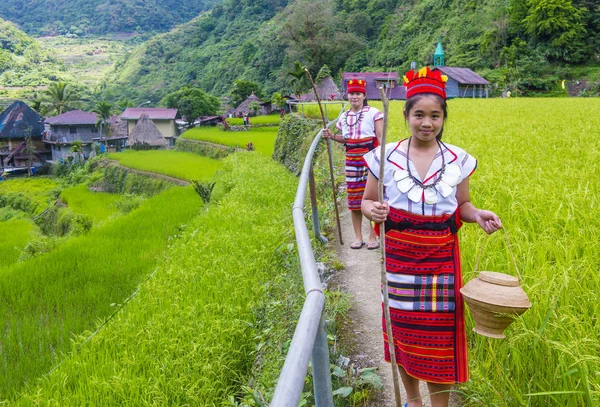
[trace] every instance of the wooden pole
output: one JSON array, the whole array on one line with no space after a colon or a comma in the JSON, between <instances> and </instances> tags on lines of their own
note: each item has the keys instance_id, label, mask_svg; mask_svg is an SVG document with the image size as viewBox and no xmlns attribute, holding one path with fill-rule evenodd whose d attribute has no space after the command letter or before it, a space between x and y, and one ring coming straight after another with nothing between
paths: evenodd
<instances>
[{"instance_id":1,"label":"wooden pole","mask_svg":"<svg viewBox=\"0 0 600 407\"><path fill-rule=\"evenodd\" d=\"M388 290L386 271L385 238L385 223L380 223L380 247L382 259L381 266L381 283L383 288L384 310L389 348L396 407L402 407L399 379L399 375L395 353L395 345L393 335L389 305ZM384 88L380 86L379 90L383 106L383 112L384 116L383 129L381 139L380 162L380 167L378 185L378 202L384 203L383 192L384 168L386 149L386 135L388 122L389 102L385 94Z\"/></svg>"},{"instance_id":2,"label":"wooden pole","mask_svg":"<svg viewBox=\"0 0 600 407\"><path fill-rule=\"evenodd\" d=\"M331 140L327 138L327 145L330 174L332 189L334 206L335 210L336 220L340 244L343 245L343 242L341 226L337 202L337 195L334 174L333 166L332 151ZM323 124L323 128L327 128L327 122L325 118L321 102L317 91L316 86L310 73L305 67L304 70L308 77L316 97L319 107Z\"/></svg>"}]
</instances>

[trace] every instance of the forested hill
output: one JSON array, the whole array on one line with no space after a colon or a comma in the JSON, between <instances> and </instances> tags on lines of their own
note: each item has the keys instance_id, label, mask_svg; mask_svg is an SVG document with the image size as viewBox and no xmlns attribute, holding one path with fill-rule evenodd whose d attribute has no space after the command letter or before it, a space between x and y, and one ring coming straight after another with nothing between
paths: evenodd
<instances>
[{"instance_id":1,"label":"forested hill","mask_svg":"<svg viewBox=\"0 0 600 407\"><path fill-rule=\"evenodd\" d=\"M0 19L0 84L4 84L7 80L8 75L13 82L17 82L20 78L27 77L31 72L36 71L40 81L54 81L58 79L63 79L66 75L62 72L58 63L49 53L42 49L36 40L17 28L11 22Z\"/></svg>"},{"instance_id":2,"label":"forested hill","mask_svg":"<svg viewBox=\"0 0 600 407\"><path fill-rule=\"evenodd\" d=\"M209 14L201 16L143 44L116 68L115 72L107 81L107 95L112 98L126 96L131 98L159 100L164 94L185 85L199 86L217 95L224 95L236 79L252 80L261 84L267 94L275 90L289 89L289 71L298 59L315 73L325 63L338 78L341 71L380 70L406 70L414 60L420 65L431 63L438 37L441 37L446 55L446 65L469 67L482 74L500 87L510 87L549 93L560 79L591 74L597 76L600 50L600 7L595 0L428 0L411 1L391 0L243 0L238 2L228 1L215 7Z\"/></svg>"},{"instance_id":3,"label":"forested hill","mask_svg":"<svg viewBox=\"0 0 600 407\"><path fill-rule=\"evenodd\" d=\"M12 21L27 33L34 35L69 35L102 34L124 32L164 32L183 22L188 21L222 0L2 0L0 6L0 18Z\"/></svg>"}]
</instances>

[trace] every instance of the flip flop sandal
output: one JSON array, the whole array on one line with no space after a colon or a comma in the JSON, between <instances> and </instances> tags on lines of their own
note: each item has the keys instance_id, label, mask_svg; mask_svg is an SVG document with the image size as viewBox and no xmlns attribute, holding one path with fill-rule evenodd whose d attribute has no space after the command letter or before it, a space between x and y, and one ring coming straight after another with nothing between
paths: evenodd
<instances>
[{"instance_id":1,"label":"flip flop sandal","mask_svg":"<svg viewBox=\"0 0 600 407\"><path fill-rule=\"evenodd\" d=\"M351 249L361 249L365 244L365 242L363 241L354 241L350 246Z\"/></svg>"},{"instance_id":2,"label":"flip flop sandal","mask_svg":"<svg viewBox=\"0 0 600 407\"><path fill-rule=\"evenodd\" d=\"M379 248L380 246L379 242L377 241L373 242L369 242L367 245L367 249L370 250L374 250Z\"/></svg>"}]
</instances>

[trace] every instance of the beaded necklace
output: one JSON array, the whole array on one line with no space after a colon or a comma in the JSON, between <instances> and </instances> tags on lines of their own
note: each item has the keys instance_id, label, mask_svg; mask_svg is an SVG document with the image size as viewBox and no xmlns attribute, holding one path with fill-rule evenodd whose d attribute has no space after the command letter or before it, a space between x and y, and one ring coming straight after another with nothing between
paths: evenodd
<instances>
[{"instance_id":1,"label":"beaded necklace","mask_svg":"<svg viewBox=\"0 0 600 407\"><path fill-rule=\"evenodd\" d=\"M362 107L360 113L356 114L353 114L354 117L356 117L356 119L353 124L351 124L348 122L348 118L350 115L351 110L349 110L345 116L345 123L348 128L351 128L358 125L362 120L363 115L364 111Z\"/></svg>"}]
</instances>

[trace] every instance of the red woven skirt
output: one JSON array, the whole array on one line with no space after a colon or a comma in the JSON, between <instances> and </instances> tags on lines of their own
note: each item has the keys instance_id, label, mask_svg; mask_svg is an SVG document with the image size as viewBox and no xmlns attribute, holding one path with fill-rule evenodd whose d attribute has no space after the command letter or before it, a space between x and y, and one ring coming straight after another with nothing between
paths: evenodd
<instances>
[{"instance_id":1,"label":"red woven skirt","mask_svg":"<svg viewBox=\"0 0 600 407\"><path fill-rule=\"evenodd\" d=\"M348 209L353 211L361 209L361 204L368 176L368 169L363 158L365 154L377 146L377 141L376 137L368 137L370 138L352 139L346 139L346 158L345 171L347 187L348 203Z\"/></svg>"},{"instance_id":2,"label":"red woven skirt","mask_svg":"<svg viewBox=\"0 0 600 407\"><path fill-rule=\"evenodd\" d=\"M460 383L468 380L467 352L463 301L460 291L462 284L459 247L456 232L461 224L458 212L453 216L421 216L402 211L391 209L386 224L385 247L389 302L396 359L409 375L425 381L444 384ZM382 323L386 361L390 362L389 345L384 313ZM447 227L447 223L452 223L452 231ZM396 229L393 224L402 225Z\"/></svg>"}]
</instances>

